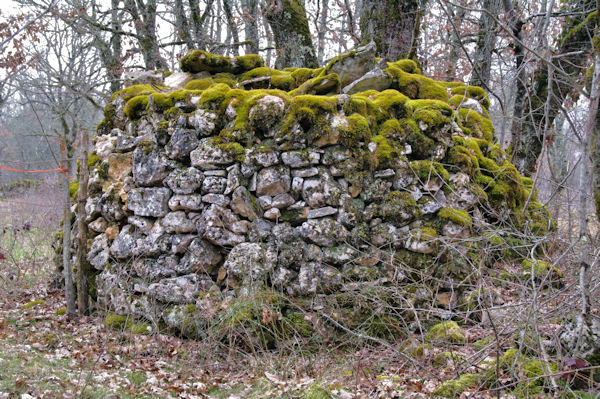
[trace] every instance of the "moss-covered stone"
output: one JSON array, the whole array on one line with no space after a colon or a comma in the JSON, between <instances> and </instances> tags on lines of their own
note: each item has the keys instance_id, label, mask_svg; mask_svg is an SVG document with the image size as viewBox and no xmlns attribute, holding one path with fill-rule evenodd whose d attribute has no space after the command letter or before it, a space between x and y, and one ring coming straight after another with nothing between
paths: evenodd
<instances>
[{"instance_id":1,"label":"moss-covered stone","mask_svg":"<svg viewBox=\"0 0 600 399\"><path fill-rule=\"evenodd\" d=\"M466 337L464 332L460 326L456 322L452 321L446 321L434 325L430 329L427 334L426 338L427 342L447 343L456 344L464 344L466 341Z\"/></svg>"},{"instance_id":2,"label":"moss-covered stone","mask_svg":"<svg viewBox=\"0 0 600 399\"><path fill-rule=\"evenodd\" d=\"M23 310L25 310L38 306L43 305L47 302L43 300L33 300L35 301L31 301L21 306L22 311Z\"/></svg>"},{"instance_id":3,"label":"moss-covered stone","mask_svg":"<svg viewBox=\"0 0 600 399\"><path fill-rule=\"evenodd\" d=\"M129 316L120 315L112 313L108 313L105 317L104 322L105 327L117 330L128 331L137 334L143 334L147 335L152 333L153 331L151 324L137 321L133 319Z\"/></svg>"},{"instance_id":4,"label":"moss-covered stone","mask_svg":"<svg viewBox=\"0 0 600 399\"><path fill-rule=\"evenodd\" d=\"M468 212L447 207L444 207L438 211L438 217L442 218L442 219L450 221L454 223L468 228L472 227L472 219L468 213Z\"/></svg>"},{"instance_id":5,"label":"moss-covered stone","mask_svg":"<svg viewBox=\"0 0 600 399\"><path fill-rule=\"evenodd\" d=\"M458 378L454 380L444 382L437 388L432 392L432 397L451 398L455 398L460 397L461 394L468 389L477 385L479 381L480 376L476 374L463 374Z\"/></svg>"},{"instance_id":6,"label":"moss-covered stone","mask_svg":"<svg viewBox=\"0 0 600 399\"><path fill-rule=\"evenodd\" d=\"M209 53L202 50L195 50L182 57L180 63L182 71L194 73L205 71L213 73L220 72L242 73L259 67L264 66L264 60L259 55L251 54L232 58Z\"/></svg>"},{"instance_id":7,"label":"moss-covered stone","mask_svg":"<svg viewBox=\"0 0 600 399\"><path fill-rule=\"evenodd\" d=\"M123 115L132 120L136 120L140 118L147 109L149 99L148 95L138 95L128 100L123 110Z\"/></svg>"}]
</instances>

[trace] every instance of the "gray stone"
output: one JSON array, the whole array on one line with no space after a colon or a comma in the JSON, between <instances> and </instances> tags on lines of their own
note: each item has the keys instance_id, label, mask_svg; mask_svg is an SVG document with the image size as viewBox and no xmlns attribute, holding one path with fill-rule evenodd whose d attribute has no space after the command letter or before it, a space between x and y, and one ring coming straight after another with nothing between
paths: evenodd
<instances>
[{"instance_id":1,"label":"gray stone","mask_svg":"<svg viewBox=\"0 0 600 399\"><path fill-rule=\"evenodd\" d=\"M100 217L96 219L93 222L89 223L88 228L92 231L99 233L101 233L105 232L107 227L108 227L108 224L104 218Z\"/></svg>"},{"instance_id":2,"label":"gray stone","mask_svg":"<svg viewBox=\"0 0 600 399\"><path fill-rule=\"evenodd\" d=\"M287 192L290 190L291 181L289 168L285 166L275 166L263 169L258 173L256 191L258 196L267 195L273 196Z\"/></svg>"},{"instance_id":3,"label":"gray stone","mask_svg":"<svg viewBox=\"0 0 600 399\"><path fill-rule=\"evenodd\" d=\"M345 264L357 258L359 252L348 244L343 244L343 245L336 247L322 248L323 259L327 264L341 265Z\"/></svg>"},{"instance_id":4,"label":"gray stone","mask_svg":"<svg viewBox=\"0 0 600 399\"><path fill-rule=\"evenodd\" d=\"M382 91L388 89L392 86L393 80L389 75L380 68L376 68L371 70L359 78L350 83L342 89L342 92L346 94L352 94L368 90L373 90Z\"/></svg>"},{"instance_id":5,"label":"gray stone","mask_svg":"<svg viewBox=\"0 0 600 399\"><path fill-rule=\"evenodd\" d=\"M189 219L184 211L175 211L167 214L164 217L160 222L167 233L188 233L196 231L195 224Z\"/></svg>"},{"instance_id":6,"label":"gray stone","mask_svg":"<svg viewBox=\"0 0 600 399\"><path fill-rule=\"evenodd\" d=\"M325 165L330 165L341 162L345 161L351 157L351 154L349 149L345 147L341 146L333 146L326 148L326 149L323 155L322 163Z\"/></svg>"},{"instance_id":7,"label":"gray stone","mask_svg":"<svg viewBox=\"0 0 600 399\"><path fill-rule=\"evenodd\" d=\"M88 197L88 198L85 205L85 209L87 217L88 222L101 215L101 208L102 210L101 201L101 197Z\"/></svg>"},{"instance_id":8,"label":"gray stone","mask_svg":"<svg viewBox=\"0 0 600 399\"><path fill-rule=\"evenodd\" d=\"M255 219L252 223L251 228L248 234L249 241L265 241L269 239L271 235L273 227L273 224L263 219Z\"/></svg>"},{"instance_id":9,"label":"gray stone","mask_svg":"<svg viewBox=\"0 0 600 399\"><path fill-rule=\"evenodd\" d=\"M301 225L300 232L303 237L318 245L326 247L332 247L339 243L344 242L348 236L348 232L341 224L334 220L330 219L325 219L312 219L308 220Z\"/></svg>"},{"instance_id":10,"label":"gray stone","mask_svg":"<svg viewBox=\"0 0 600 399\"><path fill-rule=\"evenodd\" d=\"M147 294L159 301L166 303L194 303L197 296L203 288L208 288L213 283L207 278L202 279L202 278L196 274L190 274L188 275L162 279L158 282L150 285L147 290Z\"/></svg>"},{"instance_id":11,"label":"gray stone","mask_svg":"<svg viewBox=\"0 0 600 399\"><path fill-rule=\"evenodd\" d=\"M239 164L236 164L229 167L227 171L227 182L226 187L224 193L226 195L230 195L238 187L242 184L243 177L241 173Z\"/></svg>"},{"instance_id":12,"label":"gray stone","mask_svg":"<svg viewBox=\"0 0 600 399\"><path fill-rule=\"evenodd\" d=\"M124 82L124 86L127 87L134 85L143 84L152 84L160 86L163 85L163 72L159 70L153 71L148 71L144 70L142 71L138 70L136 71L128 71L123 74Z\"/></svg>"},{"instance_id":13,"label":"gray stone","mask_svg":"<svg viewBox=\"0 0 600 399\"><path fill-rule=\"evenodd\" d=\"M120 259L126 259L134 256L136 247L136 238L134 235L133 226L129 225L125 225L121 230L118 235L113 242L110 248L110 252L115 258Z\"/></svg>"},{"instance_id":14,"label":"gray stone","mask_svg":"<svg viewBox=\"0 0 600 399\"><path fill-rule=\"evenodd\" d=\"M339 271L335 268L316 262L310 262L308 263L303 263L300 269L298 276L299 286L301 295L311 295L325 293L331 293L341 288L342 282L342 277Z\"/></svg>"},{"instance_id":15,"label":"gray stone","mask_svg":"<svg viewBox=\"0 0 600 399\"><path fill-rule=\"evenodd\" d=\"M169 212L168 201L171 195L171 190L167 188L134 188L129 191L127 195L127 201L128 209L134 212L135 216L145 216L160 217L165 215Z\"/></svg>"},{"instance_id":16,"label":"gray stone","mask_svg":"<svg viewBox=\"0 0 600 399\"><path fill-rule=\"evenodd\" d=\"M203 173L197 169L192 167L191 167L180 170L176 170L170 173L164 181L164 184L168 186L175 194L191 194L201 187L204 177Z\"/></svg>"},{"instance_id":17,"label":"gray stone","mask_svg":"<svg viewBox=\"0 0 600 399\"><path fill-rule=\"evenodd\" d=\"M133 268L138 276L149 282L153 281L159 278L172 277L176 275L174 268L178 262L178 258L175 256L170 256L162 255L159 259L149 258L139 258L134 260L133 264Z\"/></svg>"},{"instance_id":18,"label":"gray stone","mask_svg":"<svg viewBox=\"0 0 600 399\"><path fill-rule=\"evenodd\" d=\"M174 167L172 161L167 158L165 154L158 149L154 143L142 143L133 151L133 177L136 185L145 186L153 186L162 183L163 179L167 177Z\"/></svg>"},{"instance_id":19,"label":"gray stone","mask_svg":"<svg viewBox=\"0 0 600 399\"><path fill-rule=\"evenodd\" d=\"M377 179L378 178L390 178L395 176L395 171L392 169L388 169L390 168L374 172L373 176Z\"/></svg>"},{"instance_id":20,"label":"gray stone","mask_svg":"<svg viewBox=\"0 0 600 399\"><path fill-rule=\"evenodd\" d=\"M435 252L437 248L437 240L424 234L422 230L418 229L414 229L409 232L409 236L405 244L405 248L410 251L425 254L431 254Z\"/></svg>"},{"instance_id":21,"label":"gray stone","mask_svg":"<svg viewBox=\"0 0 600 399\"><path fill-rule=\"evenodd\" d=\"M89 250L87 254L87 260L95 269L99 270L103 270L108 263L109 259L109 247L107 238L103 233L95 237Z\"/></svg>"},{"instance_id":22,"label":"gray stone","mask_svg":"<svg viewBox=\"0 0 600 399\"><path fill-rule=\"evenodd\" d=\"M181 254L185 252L193 239L196 238L196 235L189 234L185 234L181 235L176 234L171 236L171 252L175 254Z\"/></svg>"},{"instance_id":23,"label":"gray stone","mask_svg":"<svg viewBox=\"0 0 600 399\"><path fill-rule=\"evenodd\" d=\"M313 155L311 160L311 154L313 154L320 155L314 152L310 153L306 151L291 151L289 152L284 152L281 154L282 162L292 168L301 168L309 166L314 163L314 155ZM317 162L318 164L318 157Z\"/></svg>"},{"instance_id":24,"label":"gray stone","mask_svg":"<svg viewBox=\"0 0 600 399\"><path fill-rule=\"evenodd\" d=\"M292 176L295 178L305 178L315 176L319 174L319 169L316 167L310 167L304 169L292 170Z\"/></svg>"},{"instance_id":25,"label":"gray stone","mask_svg":"<svg viewBox=\"0 0 600 399\"><path fill-rule=\"evenodd\" d=\"M283 209L288 207L296 202L294 198L289 194L287 193L282 193L284 194L279 194L273 197L271 202L271 206L275 208Z\"/></svg>"},{"instance_id":26,"label":"gray stone","mask_svg":"<svg viewBox=\"0 0 600 399\"><path fill-rule=\"evenodd\" d=\"M152 230L154 223L152 220L143 217L132 215L127 218L127 222L133 226L136 230L137 231L143 233L148 233Z\"/></svg>"},{"instance_id":27,"label":"gray stone","mask_svg":"<svg viewBox=\"0 0 600 399\"><path fill-rule=\"evenodd\" d=\"M244 163L265 168L275 165L279 163L279 159L276 152L271 149L265 149L262 147L254 147L245 150Z\"/></svg>"},{"instance_id":28,"label":"gray stone","mask_svg":"<svg viewBox=\"0 0 600 399\"><path fill-rule=\"evenodd\" d=\"M340 186L331 175L327 169L321 168L319 178L308 178L303 181L302 198L307 204L313 208L318 208L329 205L332 206L336 206L339 202L340 195L344 192Z\"/></svg>"},{"instance_id":29,"label":"gray stone","mask_svg":"<svg viewBox=\"0 0 600 399\"><path fill-rule=\"evenodd\" d=\"M218 145L214 138L205 138L200 140L198 147L190 153L191 162L193 166L197 167L203 170L208 170L221 169L223 166L231 164L235 161L235 154L225 150L218 146Z\"/></svg>"},{"instance_id":30,"label":"gray stone","mask_svg":"<svg viewBox=\"0 0 600 399\"><path fill-rule=\"evenodd\" d=\"M343 87L360 78L375 67L375 61L376 47L374 41L368 44L357 48L350 53L343 54L330 63L327 67L327 73L336 73L340 78Z\"/></svg>"},{"instance_id":31,"label":"gray stone","mask_svg":"<svg viewBox=\"0 0 600 399\"><path fill-rule=\"evenodd\" d=\"M248 120L249 125L255 131L261 133L265 137L273 137L275 134L275 130L278 125L285 114L286 102L280 97L272 95L266 95L258 100L254 106L250 109Z\"/></svg>"},{"instance_id":32,"label":"gray stone","mask_svg":"<svg viewBox=\"0 0 600 399\"><path fill-rule=\"evenodd\" d=\"M228 273L228 278L236 282L241 285L258 284L266 282L267 277L274 269L277 262L277 251L272 247L266 244L245 242L235 246L228 255L223 267Z\"/></svg>"},{"instance_id":33,"label":"gray stone","mask_svg":"<svg viewBox=\"0 0 600 399\"><path fill-rule=\"evenodd\" d=\"M176 194L171 197L168 202L169 208L174 211L181 210L194 211L198 211L203 209L203 196L198 194L186 195Z\"/></svg>"},{"instance_id":34,"label":"gray stone","mask_svg":"<svg viewBox=\"0 0 600 399\"><path fill-rule=\"evenodd\" d=\"M213 204L206 208L196 223L199 236L218 246L234 246L245 241L245 236L233 233L228 229L231 225L239 220L231 210Z\"/></svg>"},{"instance_id":35,"label":"gray stone","mask_svg":"<svg viewBox=\"0 0 600 399\"><path fill-rule=\"evenodd\" d=\"M217 248L208 242L198 238L194 238L189 245L184 256L178 265L176 265L175 269L179 274L196 273L214 274L217 270L218 266L222 259L222 257Z\"/></svg>"},{"instance_id":36,"label":"gray stone","mask_svg":"<svg viewBox=\"0 0 600 399\"><path fill-rule=\"evenodd\" d=\"M207 170L203 172L205 176L209 176L226 177L227 175L227 171L225 170L218 169L216 170Z\"/></svg>"},{"instance_id":37,"label":"gray stone","mask_svg":"<svg viewBox=\"0 0 600 399\"><path fill-rule=\"evenodd\" d=\"M212 135L215 128L215 122L217 118L216 114L205 110L200 108L195 111L194 113L189 116L188 121L189 124L194 127L198 135L206 137Z\"/></svg>"},{"instance_id":38,"label":"gray stone","mask_svg":"<svg viewBox=\"0 0 600 399\"><path fill-rule=\"evenodd\" d=\"M175 159L183 159L189 156L190 152L197 148L199 141L195 132L190 130L176 129L173 133L169 142L165 147L165 151L168 157Z\"/></svg>"},{"instance_id":39,"label":"gray stone","mask_svg":"<svg viewBox=\"0 0 600 399\"><path fill-rule=\"evenodd\" d=\"M337 214L339 209L328 206L329 207L325 207L314 209L310 209L307 214L307 218L310 219L320 218Z\"/></svg>"},{"instance_id":40,"label":"gray stone","mask_svg":"<svg viewBox=\"0 0 600 399\"><path fill-rule=\"evenodd\" d=\"M263 217L267 219L274 220L278 220L281 215L281 211L277 208L271 208L264 212L264 213Z\"/></svg>"},{"instance_id":41,"label":"gray stone","mask_svg":"<svg viewBox=\"0 0 600 399\"><path fill-rule=\"evenodd\" d=\"M202 193L205 194L210 193L217 194L223 194L227 185L227 179L223 177L211 176L205 176L202 185Z\"/></svg>"},{"instance_id":42,"label":"gray stone","mask_svg":"<svg viewBox=\"0 0 600 399\"><path fill-rule=\"evenodd\" d=\"M231 209L237 214L250 220L254 220L261 217L263 212L256 198L243 186L238 186L240 187L236 188L232 195L231 204Z\"/></svg>"},{"instance_id":43,"label":"gray stone","mask_svg":"<svg viewBox=\"0 0 600 399\"><path fill-rule=\"evenodd\" d=\"M229 205L230 201L229 197L226 196L222 194L207 194L203 196L202 197L202 201L206 203L219 205L219 206L223 207L227 207Z\"/></svg>"}]
</instances>

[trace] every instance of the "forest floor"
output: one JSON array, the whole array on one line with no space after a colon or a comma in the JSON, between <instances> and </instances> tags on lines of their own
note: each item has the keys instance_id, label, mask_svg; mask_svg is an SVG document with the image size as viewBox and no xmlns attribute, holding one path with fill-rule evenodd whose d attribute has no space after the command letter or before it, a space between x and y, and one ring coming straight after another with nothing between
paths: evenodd
<instances>
[{"instance_id":1,"label":"forest floor","mask_svg":"<svg viewBox=\"0 0 600 399\"><path fill-rule=\"evenodd\" d=\"M218 347L207 347L206 343L159 334L145 335L105 328L100 317L86 317L70 322L64 313L64 292L48 289L46 283L35 283L17 292L13 291L0 302L0 398L250 398L297 398L314 399L337 398L426 398L445 379L454 378L451 370L444 371L428 365L421 369L408 365L390 353L389 348L367 346L351 351L325 345L315 353L288 353L266 352L249 354L231 353L225 356L217 356ZM495 397L490 393L478 392L470 395L466 392L464 397L480 398Z\"/></svg>"}]
</instances>

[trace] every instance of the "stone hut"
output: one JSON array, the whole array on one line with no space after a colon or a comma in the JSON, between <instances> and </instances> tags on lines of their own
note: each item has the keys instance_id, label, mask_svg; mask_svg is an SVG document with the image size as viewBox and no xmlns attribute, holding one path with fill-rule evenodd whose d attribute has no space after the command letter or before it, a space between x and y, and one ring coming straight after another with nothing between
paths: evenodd
<instances>
[{"instance_id":1,"label":"stone hut","mask_svg":"<svg viewBox=\"0 0 600 399\"><path fill-rule=\"evenodd\" d=\"M105 119L99 124L90 163L89 197L86 209L90 232L88 260L97 272L93 295L101 309L171 327L186 335L199 336L209 314L215 316L214 304L229 298L244 298L266 289L294 298L325 298L361 285L410 287L415 272L443 282L440 287L460 291L482 260L481 247L487 243L504 257L525 240L502 232L505 225L534 236L544 235L551 226L547 210L538 201L530 179L521 177L493 136L494 130L488 114L489 100L483 89L458 82L439 82L424 77L414 61L378 62L370 45L338 57L320 69L292 68L277 70L266 67L259 56L224 57L197 50L181 59L181 72L152 77L152 82L131 80L130 86L114 94L105 109Z\"/></svg>"}]
</instances>

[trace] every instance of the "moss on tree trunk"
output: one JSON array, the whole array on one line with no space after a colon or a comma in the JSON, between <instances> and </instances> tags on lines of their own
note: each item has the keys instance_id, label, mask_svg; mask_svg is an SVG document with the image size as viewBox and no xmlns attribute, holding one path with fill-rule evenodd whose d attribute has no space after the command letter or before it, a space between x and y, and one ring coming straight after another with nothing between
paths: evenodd
<instances>
[{"instance_id":1,"label":"moss on tree trunk","mask_svg":"<svg viewBox=\"0 0 600 399\"><path fill-rule=\"evenodd\" d=\"M310 32L305 10L301 1L297 0L270 0L264 9L264 14L273 32L278 53L275 65L276 68L281 69L285 67L305 67L314 68L318 67L318 63Z\"/></svg>"},{"instance_id":2,"label":"moss on tree trunk","mask_svg":"<svg viewBox=\"0 0 600 399\"><path fill-rule=\"evenodd\" d=\"M419 29L419 24L421 13L418 0L376 0L374 1L364 1L362 5L360 23L363 45L373 41L377 47L377 56L393 61L404 58L415 59Z\"/></svg>"}]
</instances>

